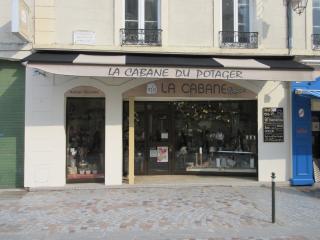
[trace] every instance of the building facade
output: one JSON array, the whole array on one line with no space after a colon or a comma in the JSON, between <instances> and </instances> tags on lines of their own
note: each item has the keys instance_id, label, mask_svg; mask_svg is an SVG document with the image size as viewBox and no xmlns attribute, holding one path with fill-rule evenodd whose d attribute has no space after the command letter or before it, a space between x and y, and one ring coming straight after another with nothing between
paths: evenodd
<instances>
[{"instance_id":1,"label":"building facade","mask_svg":"<svg viewBox=\"0 0 320 240\"><path fill-rule=\"evenodd\" d=\"M253 0L183 0L102 0L88 1L36 0L32 3L34 24L30 37L34 54L24 59L26 63L24 187L61 186L74 182L101 181L108 185L122 185L124 175L128 176L129 182L134 183L134 175L157 174L232 174L256 176L258 181L269 181L271 172L275 172L279 181L287 181L292 178L292 139L291 82L313 80L313 69L293 60L294 56L318 57L316 8L318 1L311 2L300 16L292 10L297 6L293 2Z\"/></svg>"},{"instance_id":2,"label":"building facade","mask_svg":"<svg viewBox=\"0 0 320 240\"><path fill-rule=\"evenodd\" d=\"M21 59L27 57L31 52L32 46L32 42L28 41L12 29L12 16L11 12L12 6L12 1L8 0L4 0L0 2L0 91L0 177L0 188L5 188L24 187L24 129L25 125L24 118L25 80L25 68L20 62ZM31 21L25 25L29 27L24 31L28 34L32 32ZM26 17L26 22L32 13L31 8ZM27 4L31 4L30 0Z\"/></svg>"}]
</instances>

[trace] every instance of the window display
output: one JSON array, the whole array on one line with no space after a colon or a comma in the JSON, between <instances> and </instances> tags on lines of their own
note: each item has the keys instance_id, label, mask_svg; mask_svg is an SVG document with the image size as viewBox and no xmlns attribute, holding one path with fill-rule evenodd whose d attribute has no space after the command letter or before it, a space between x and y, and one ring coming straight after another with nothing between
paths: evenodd
<instances>
[{"instance_id":1,"label":"window display","mask_svg":"<svg viewBox=\"0 0 320 240\"><path fill-rule=\"evenodd\" d=\"M104 174L105 124L105 100L101 98L68 98L67 102L67 178L68 182L73 181L89 181L101 179L103 180Z\"/></svg>"},{"instance_id":2,"label":"window display","mask_svg":"<svg viewBox=\"0 0 320 240\"><path fill-rule=\"evenodd\" d=\"M164 102L135 102L136 111L135 116L135 174L160 174L214 172L246 173L257 174L257 101L241 100L243 101L186 101ZM127 172L128 162L128 104L124 103L124 110L124 176Z\"/></svg>"},{"instance_id":3,"label":"window display","mask_svg":"<svg viewBox=\"0 0 320 240\"><path fill-rule=\"evenodd\" d=\"M188 171L193 172L202 171L206 172L211 171L241 172L256 173L257 136L256 131L257 127L256 106L256 101L240 101L234 102L230 101L218 102L182 102L174 102L175 114L176 148L176 154L175 169L182 171Z\"/></svg>"}]
</instances>

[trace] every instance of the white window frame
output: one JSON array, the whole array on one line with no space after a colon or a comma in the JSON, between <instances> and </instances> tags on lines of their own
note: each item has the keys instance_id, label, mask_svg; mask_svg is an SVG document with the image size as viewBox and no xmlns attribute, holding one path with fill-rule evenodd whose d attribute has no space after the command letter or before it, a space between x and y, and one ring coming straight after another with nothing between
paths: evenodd
<instances>
[{"instance_id":1,"label":"white window frame","mask_svg":"<svg viewBox=\"0 0 320 240\"><path fill-rule=\"evenodd\" d=\"M234 17L234 27L233 31L238 32L238 18L239 4L239 0L233 0L234 2L234 7L233 11ZM253 31L252 30L252 28L253 22L252 24L253 14L253 0L249 0L249 32ZM221 0L220 3L220 31L223 31L223 1L225 0Z\"/></svg>"},{"instance_id":2,"label":"white window frame","mask_svg":"<svg viewBox=\"0 0 320 240\"><path fill-rule=\"evenodd\" d=\"M145 29L145 0L138 0L138 29ZM157 26L159 30L161 27L161 20L160 22L161 16L161 0L157 0L158 2L158 13ZM124 21L123 22L123 28L125 28L126 16L125 8L126 0L123 0L123 17Z\"/></svg>"},{"instance_id":3,"label":"white window frame","mask_svg":"<svg viewBox=\"0 0 320 240\"><path fill-rule=\"evenodd\" d=\"M315 34L320 34L320 33L315 33L314 30L315 27L320 27L320 20L319 18L317 23L316 21L316 25L313 21L313 16L312 18L312 33ZM313 6L316 4L314 4L315 0L313 0L312 3L312 16L315 8L316 9L320 8L320 6L318 7ZM320 0L318 0L319 2L320 4Z\"/></svg>"}]
</instances>

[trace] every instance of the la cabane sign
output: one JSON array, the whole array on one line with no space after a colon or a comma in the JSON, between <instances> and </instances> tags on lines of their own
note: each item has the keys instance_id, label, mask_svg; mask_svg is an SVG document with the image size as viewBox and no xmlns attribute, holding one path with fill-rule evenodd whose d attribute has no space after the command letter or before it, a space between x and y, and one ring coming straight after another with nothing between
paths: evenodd
<instances>
[{"instance_id":1,"label":"la cabane sign","mask_svg":"<svg viewBox=\"0 0 320 240\"><path fill-rule=\"evenodd\" d=\"M121 77L144 78L172 78L195 79L223 79L227 80L230 79L244 79L243 72L240 70L231 70L209 69L187 68L174 68L152 67L106 67L106 73L107 77Z\"/></svg>"}]
</instances>

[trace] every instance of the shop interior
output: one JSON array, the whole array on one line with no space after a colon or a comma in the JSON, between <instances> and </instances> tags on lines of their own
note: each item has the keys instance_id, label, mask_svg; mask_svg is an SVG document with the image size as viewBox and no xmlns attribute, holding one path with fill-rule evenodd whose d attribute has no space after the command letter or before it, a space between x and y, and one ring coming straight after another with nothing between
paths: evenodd
<instances>
[{"instance_id":1,"label":"shop interior","mask_svg":"<svg viewBox=\"0 0 320 240\"><path fill-rule=\"evenodd\" d=\"M104 182L105 144L105 98L67 98L66 117L66 131L67 139L66 154L67 164L66 171L67 183L86 182Z\"/></svg>"},{"instance_id":2,"label":"shop interior","mask_svg":"<svg viewBox=\"0 0 320 240\"><path fill-rule=\"evenodd\" d=\"M242 100L240 101L185 101L163 102L135 102L135 175L180 174L244 175L257 176L257 101ZM125 100L123 110L123 174L126 175L128 170L128 104Z\"/></svg>"}]
</instances>

